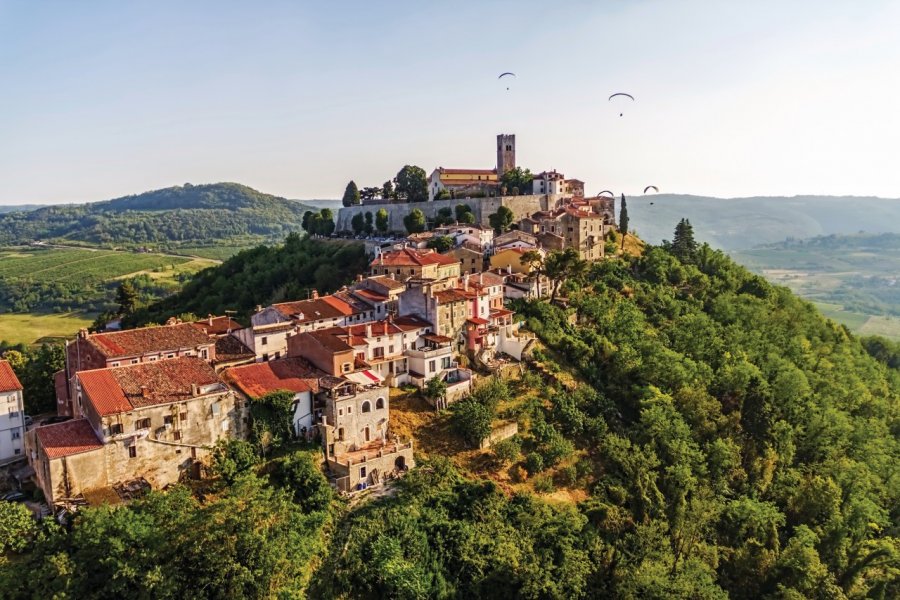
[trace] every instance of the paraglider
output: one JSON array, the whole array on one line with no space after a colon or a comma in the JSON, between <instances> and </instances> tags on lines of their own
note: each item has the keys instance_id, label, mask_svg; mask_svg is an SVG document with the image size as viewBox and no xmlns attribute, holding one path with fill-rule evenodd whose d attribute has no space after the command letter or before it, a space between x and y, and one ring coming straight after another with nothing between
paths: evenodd
<instances>
[{"instance_id":1,"label":"paraglider","mask_svg":"<svg viewBox=\"0 0 900 600\"><path fill-rule=\"evenodd\" d=\"M626 97L634 101L634 97L630 94L622 92L618 92L613 94L609 96L608 101L612 101L613 98L620 96ZM624 115L620 112L620 117Z\"/></svg>"},{"instance_id":2,"label":"paraglider","mask_svg":"<svg viewBox=\"0 0 900 600\"><path fill-rule=\"evenodd\" d=\"M648 190L652 189L657 193L659 193L659 190L657 186L653 185L648 185L650 186L645 187L643 193L646 194Z\"/></svg>"},{"instance_id":3,"label":"paraglider","mask_svg":"<svg viewBox=\"0 0 900 600\"><path fill-rule=\"evenodd\" d=\"M516 74L512 72L503 72L505 73L501 73L498 77L498 80L507 77L517 78ZM507 87L507 91L511 88Z\"/></svg>"},{"instance_id":4,"label":"paraglider","mask_svg":"<svg viewBox=\"0 0 900 600\"><path fill-rule=\"evenodd\" d=\"M604 190L599 193L598 196L603 196L601 195L607 194L611 197L614 198L615 196L612 192L608 190Z\"/></svg>"}]
</instances>

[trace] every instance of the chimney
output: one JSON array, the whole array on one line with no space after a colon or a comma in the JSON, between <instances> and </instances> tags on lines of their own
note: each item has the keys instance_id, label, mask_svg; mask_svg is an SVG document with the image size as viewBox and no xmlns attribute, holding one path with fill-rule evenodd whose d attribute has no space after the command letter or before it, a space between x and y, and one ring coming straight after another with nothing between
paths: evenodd
<instances>
[{"instance_id":1,"label":"chimney","mask_svg":"<svg viewBox=\"0 0 900 600\"><path fill-rule=\"evenodd\" d=\"M195 397L199 395L199 387L196 383L192 383L191 386L191 397Z\"/></svg>"},{"instance_id":2,"label":"chimney","mask_svg":"<svg viewBox=\"0 0 900 600\"><path fill-rule=\"evenodd\" d=\"M88 329L86 328L81 328L79 331L79 338L83 339L87 339L88 335Z\"/></svg>"},{"instance_id":3,"label":"chimney","mask_svg":"<svg viewBox=\"0 0 900 600\"><path fill-rule=\"evenodd\" d=\"M212 314L208 314L208 323L210 327L211 325L212 327L214 318Z\"/></svg>"},{"instance_id":4,"label":"chimney","mask_svg":"<svg viewBox=\"0 0 900 600\"><path fill-rule=\"evenodd\" d=\"M356 279L357 282L361 283L363 280L363 276L360 272L360 274L357 274Z\"/></svg>"},{"instance_id":5,"label":"chimney","mask_svg":"<svg viewBox=\"0 0 900 600\"><path fill-rule=\"evenodd\" d=\"M366 336L367 338L372 337L372 327L371 322L367 322L365 328Z\"/></svg>"},{"instance_id":6,"label":"chimney","mask_svg":"<svg viewBox=\"0 0 900 600\"><path fill-rule=\"evenodd\" d=\"M257 305L256 307L256 311L254 312L260 312L264 309L263 308L261 305Z\"/></svg>"},{"instance_id":7,"label":"chimney","mask_svg":"<svg viewBox=\"0 0 900 600\"><path fill-rule=\"evenodd\" d=\"M313 299L314 300L319 298L319 295L316 289L312 289L311 294L311 299Z\"/></svg>"},{"instance_id":8,"label":"chimney","mask_svg":"<svg viewBox=\"0 0 900 600\"><path fill-rule=\"evenodd\" d=\"M467 272L464 276L463 284L463 288L468 291L469 285L469 275Z\"/></svg>"},{"instance_id":9,"label":"chimney","mask_svg":"<svg viewBox=\"0 0 900 600\"><path fill-rule=\"evenodd\" d=\"M511 268L511 264L508 264L507 267L507 274L511 274L512 272Z\"/></svg>"},{"instance_id":10,"label":"chimney","mask_svg":"<svg viewBox=\"0 0 900 600\"><path fill-rule=\"evenodd\" d=\"M149 390L148 386L144 385L143 385L141 386L140 387L140 394L142 398L147 398L149 394Z\"/></svg>"}]
</instances>

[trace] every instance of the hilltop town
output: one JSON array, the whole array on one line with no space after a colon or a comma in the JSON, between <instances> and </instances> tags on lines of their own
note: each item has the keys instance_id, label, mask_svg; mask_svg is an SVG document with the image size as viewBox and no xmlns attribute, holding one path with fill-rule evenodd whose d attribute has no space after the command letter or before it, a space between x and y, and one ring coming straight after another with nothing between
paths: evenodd
<instances>
[{"instance_id":1,"label":"hilltop town","mask_svg":"<svg viewBox=\"0 0 900 600\"><path fill-rule=\"evenodd\" d=\"M359 210L390 210L389 229L364 241L370 254L370 268L338 292L258 306L246 327L227 315L128 330L84 331L65 345L65 368L54 376L58 415L30 425L9 423L19 434L1 458L28 462L15 472L22 481L33 480L51 510L71 509L116 495L126 499L137 490L160 489L186 478L204 478L216 443L253 437L255 406L274 394L289 394L291 436L320 446L324 471L337 491L351 494L402 476L416 465L414 439L402 439L391 426L391 389L413 387L438 411L470 395L480 379L502 374L522 361L535 339L522 329L508 303L520 299L555 298L568 272L617 250L607 242L614 231L614 200L605 196L585 198L583 182L549 170L533 176L528 195L508 195L502 179L515 168L515 136L497 136L497 168L486 170L436 168L429 179L429 200L418 203L366 203L341 209L337 221L339 233ZM7 363L0 362L2 389L19 408L8 418L24 418L22 386ZM390 226L411 214L410 205L426 212L431 226L404 236Z\"/></svg>"}]
</instances>

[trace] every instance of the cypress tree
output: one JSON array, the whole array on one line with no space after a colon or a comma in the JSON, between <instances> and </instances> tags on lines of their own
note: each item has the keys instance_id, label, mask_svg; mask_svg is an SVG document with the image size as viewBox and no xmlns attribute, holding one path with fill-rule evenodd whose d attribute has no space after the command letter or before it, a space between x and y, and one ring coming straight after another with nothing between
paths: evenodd
<instances>
[{"instance_id":1,"label":"cypress tree","mask_svg":"<svg viewBox=\"0 0 900 600\"><path fill-rule=\"evenodd\" d=\"M342 200L342 204L345 208L353 205L360 204L360 193L355 182L351 180L347 185Z\"/></svg>"},{"instance_id":2,"label":"cypress tree","mask_svg":"<svg viewBox=\"0 0 900 600\"><path fill-rule=\"evenodd\" d=\"M627 235L629 222L626 199L623 193L621 199L619 226L619 230L622 236L622 248L624 249L625 236Z\"/></svg>"}]
</instances>

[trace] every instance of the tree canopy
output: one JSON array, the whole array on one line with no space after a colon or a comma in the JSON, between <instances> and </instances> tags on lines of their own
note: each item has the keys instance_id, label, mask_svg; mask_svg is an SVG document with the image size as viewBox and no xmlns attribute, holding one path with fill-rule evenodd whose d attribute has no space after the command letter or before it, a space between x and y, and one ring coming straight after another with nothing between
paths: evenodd
<instances>
[{"instance_id":1,"label":"tree canopy","mask_svg":"<svg viewBox=\"0 0 900 600\"><path fill-rule=\"evenodd\" d=\"M395 179L395 189L397 196L410 202L425 202L428 198L428 190L427 177L425 171L421 168L417 166L405 165L398 173Z\"/></svg>"}]
</instances>

